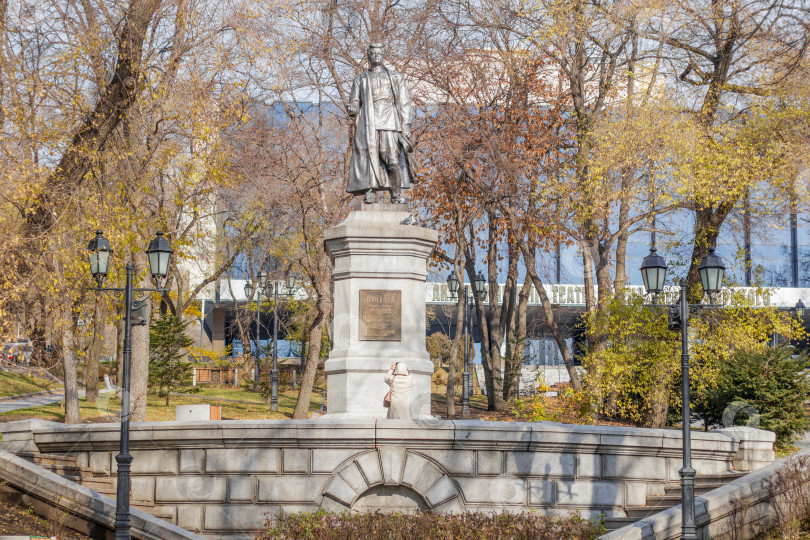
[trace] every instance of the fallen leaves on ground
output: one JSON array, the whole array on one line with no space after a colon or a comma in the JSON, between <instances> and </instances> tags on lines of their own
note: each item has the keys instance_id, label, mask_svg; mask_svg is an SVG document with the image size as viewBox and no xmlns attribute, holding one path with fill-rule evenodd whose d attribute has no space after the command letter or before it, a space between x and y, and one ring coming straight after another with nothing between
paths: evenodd
<instances>
[{"instance_id":1,"label":"fallen leaves on ground","mask_svg":"<svg viewBox=\"0 0 810 540\"><path fill-rule=\"evenodd\" d=\"M58 520L49 520L34 513L33 507L5 502L0 502L0 535L20 535L49 537L54 536L61 540L90 540L90 538L72 530Z\"/></svg>"}]
</instances>

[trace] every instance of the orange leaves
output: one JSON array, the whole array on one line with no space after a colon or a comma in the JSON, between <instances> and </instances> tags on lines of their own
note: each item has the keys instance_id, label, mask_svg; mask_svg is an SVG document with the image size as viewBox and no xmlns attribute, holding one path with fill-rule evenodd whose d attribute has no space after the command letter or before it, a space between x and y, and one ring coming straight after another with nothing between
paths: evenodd
<instances>
[{"instance_id":1,"label":"orange leaves","mask_svg":"<svg viewBox=\"0 0 810 540\"><path fill-rule=\"evenodd\" d=\"M496 57L494 52L480 52L467 59L457 58L450 62L450 69L465 76L441 89L455 98L425 117L420 146L421 176L424 180L415 194L434 216L448 224L444 230L448 241L459 233L457 225L498 207L508 206L519 215L523 231L510 233L536 236L552 232L548 224L560 221L559 206L540 203L551 198L556 185L552 178L571 156L560 149L571 143L562 102L545 75L546 62L530 58ZM509 226L502 216L489 223L498 238L507 238Z\"/></svg>"}]
</instances>

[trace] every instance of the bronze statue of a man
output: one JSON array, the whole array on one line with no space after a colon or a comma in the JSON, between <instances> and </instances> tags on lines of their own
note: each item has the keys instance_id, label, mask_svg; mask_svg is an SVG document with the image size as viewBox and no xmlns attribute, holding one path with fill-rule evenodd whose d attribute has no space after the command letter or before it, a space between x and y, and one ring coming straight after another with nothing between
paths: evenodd
<instances>
[{"instance_id":1,"label":"bronze statue of a man","mask_svg":"<svg viewBox=\"0 0 810 540\"><path fill-rule=\"evenodd\" d=\"M376 191L389 191L392 203L406 203L401 190L411 188L411 174L408 154L413 148L409 140L414 114L411 99L402 74L383 66L383 46L379 43L370 43L367 53L370 67L354 79L347 107L348 115L356 119L347 192L357 195L365 194L364 203L375 203Z\"/></svg>"}]
</instances>

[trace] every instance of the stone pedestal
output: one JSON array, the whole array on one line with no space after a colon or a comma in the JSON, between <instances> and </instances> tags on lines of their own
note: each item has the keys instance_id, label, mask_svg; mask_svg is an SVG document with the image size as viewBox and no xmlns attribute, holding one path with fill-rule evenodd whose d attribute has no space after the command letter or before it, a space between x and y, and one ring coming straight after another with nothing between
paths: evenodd
<instances>
[{"instance_id":1,"label":"stone pedestal","mask_svg":"<svg viewBox=\"0 0 810 540\"><path fill-rule=\"evenodd\" d=\"M326 363L328 418L384 418L388 412L382 401L389 388L383 377L393 362L405 362L414 380L411 411L414 418L430 414L430 381L433 371L433 365L426 350L425 284L427 275L427 261L436 246L438 235L435 231L418 226L401 224L411 215L406 205L372 204L352 213L342 222L324 233L326 248L333 261L335 315L332 350Z\"/></svg>"}]
</instances>

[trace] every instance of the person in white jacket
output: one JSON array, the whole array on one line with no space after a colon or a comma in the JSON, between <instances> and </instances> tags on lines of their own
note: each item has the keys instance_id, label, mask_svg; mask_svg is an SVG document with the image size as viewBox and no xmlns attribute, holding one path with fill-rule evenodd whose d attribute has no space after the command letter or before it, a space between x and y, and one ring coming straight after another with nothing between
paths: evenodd
<instances>
[{"instance_id":1,"label":"person in white jacket","mask_svg":"<svg viewBox=\"0 0 810 540\"><path fill-rule=\"evenodd\" d=\"M399 362L392 365L385 376L385 382L390 386L391 400L387 415L388 419L411 419L411 389L414 385L413 377L410 374L405 363Z\"/></svg>"}]
</instances>

